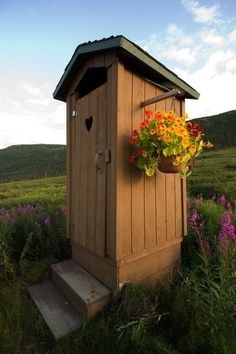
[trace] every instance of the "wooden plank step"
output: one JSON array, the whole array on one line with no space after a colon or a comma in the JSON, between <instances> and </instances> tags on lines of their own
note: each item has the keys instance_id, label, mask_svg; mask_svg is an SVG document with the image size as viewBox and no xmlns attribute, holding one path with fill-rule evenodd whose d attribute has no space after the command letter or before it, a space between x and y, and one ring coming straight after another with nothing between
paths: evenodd
<instances>
[{"instance_id":1,"label":"wooden plank step","mask_svg":"<svg viewBox=\"0 0 236 354\"><path fill-rule=\"evenodd\" d=\"M81 316L71 303L68 302L68 301L50 279L43 282L43 283L32 286L27 289L48 326L53 335L57 339L79 328L82 324L83 320Z\"/></svg>"},{"instance_id":2,"label":"wooden plank step","mask_svg":"<svg viewBox=\"0 0 236 354\"><path fill-rule=\"evenodd\" d=\"M92 318L99 312L100 312L109 301L112 292L103 285L90 274L81 267L73 260L68 260L60 263L55 264L51 266L52 272L52 279L57 286L62 292L79 311L83 315L88 318Z\"/></svg>"}]
</instances>

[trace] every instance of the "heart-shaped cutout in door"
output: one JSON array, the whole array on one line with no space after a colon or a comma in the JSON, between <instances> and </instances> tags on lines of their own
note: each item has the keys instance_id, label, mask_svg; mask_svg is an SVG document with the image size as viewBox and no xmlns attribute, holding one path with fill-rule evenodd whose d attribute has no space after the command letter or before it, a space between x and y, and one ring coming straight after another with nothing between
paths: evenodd
<instances>
[{"instance_id":1,"label":"heart-shaped cutout in door","mask_svg":"<svg viewBox=\"0 0 236 354\"><path fill-rule=\"evenodd\" d=\"M91 129L93 124L93 118L91 115L90 117L85 119L85 125L87 129L88 133Z\"/></svg>"}]
</instances>

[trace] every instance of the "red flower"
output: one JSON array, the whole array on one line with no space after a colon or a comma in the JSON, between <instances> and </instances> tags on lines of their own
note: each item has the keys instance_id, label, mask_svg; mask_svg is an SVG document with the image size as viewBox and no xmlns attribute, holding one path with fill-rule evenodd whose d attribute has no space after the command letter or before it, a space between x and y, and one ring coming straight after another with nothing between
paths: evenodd
<instances>
[{"instance_id":1,"label":"red flower","mask_svg":"<svg viewBox=\"0 0 236 354\"><path fill-rule=\"evenodd\" d=\"M140 128L145 128L149 123L149 122L147 119L143 121L140 123Z\"/></svg>"},{"instance_id":2,"label":"red flower","mask_svg":"<svg viewBox=\"0 0 236 354\"><path fill-rule=\"evenodd\" d=\"M158 119L162 119L163 118L163 114L161 112L157 112L155 115L155 118Z\"/></svg>"},{"instance_id":3,"label":"red flower","mask_svg":"<svg viewBox=\"0 0 236 354\"><path fill-rule=\"evenodd\" d=\"M135 130L132 131L132 136L134 137L138 136L138 132L136 128Z\"/></svg>"},{"instance_id":4,"label":"red flower","mask_svg":"<svg viewBox=\"0 0 236 354\"><path fill-rule=\"evenodd\" d=\"M136 139L131 138L133 139L129 140L129 144L132 145L136 144Z\"/></svg>"},{"instance_id":5,"label":"red flower","mask_svg":"<svg viewBox=\"0 0 236 354\"><path fill-rule=\"evenodd\" d=\"M146 112L145 110L145 115L147 119L150 119L152 117L153 113L153 111L151 110L147 110Z\"/></svg>"}]
</instances>

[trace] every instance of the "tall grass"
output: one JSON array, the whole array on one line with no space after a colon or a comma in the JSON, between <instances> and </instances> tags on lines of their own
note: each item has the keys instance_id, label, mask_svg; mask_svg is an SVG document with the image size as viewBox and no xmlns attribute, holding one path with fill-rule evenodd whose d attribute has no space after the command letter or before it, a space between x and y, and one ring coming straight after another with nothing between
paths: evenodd
<instances>
[{"instance_id":1,"label":"tall grass","mask_svg":"<svg viewBox=\"0 0 236 354\"><path fill-rule=\"evenodd\" d=\"M189 234L183 241L182 266L178 272L159 282L154 287L128 285L115 295L107 309L93 321L85 323L83 328L63 338L57 343L53 342L51 335L27 295L26 287L49 276L48 265L58 260L58 254L54 253L55 249L63 249L60 245L48 247L54 252L45 251L42 247L43 253L38 252L32 241L37 235L35 222L40 210L42 230L50 244L54 239L47 228L53 226L57 230L64 234L62 225L53 224L55 210L45 208L43 212L38 206L4 209L1 215L8 219L5 230L12 227L11 218L17 218L24 208L29 218L21 224L19 219L19 230L14 235L17 246L13 242L9 242L5 250L13 267L10 274L6 271L6 276L1 278L0 305L0 330L2 334L0 341L0 351L5 354L10 353L92 353L112 353L117 354L134 353L183 354L188 353L231 354L235 352L236 344L236 241L235 229L236 215L234 207L225 197L207 200L201 197L192 201L189 207ZM29 250L26 252L27 239L20 235L20 229L23 235L32 234ZM68 253L62 252L61 259ZM13 235L12 230L8 235Z\"/></svg>"}]
</instances>

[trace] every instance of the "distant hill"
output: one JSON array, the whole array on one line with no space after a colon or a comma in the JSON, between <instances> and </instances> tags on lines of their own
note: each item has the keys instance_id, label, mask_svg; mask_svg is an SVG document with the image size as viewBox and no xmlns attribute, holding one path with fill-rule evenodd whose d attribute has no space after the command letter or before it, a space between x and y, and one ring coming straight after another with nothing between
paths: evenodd
<instances>
[{"instance_id":1,"label":"distant hill","mask_svg":"<svg viewBox=\"0 0 236 354\"><path fill-rule=\"evenodd\" d=\"M228 147L232 147L236 146L236 110L232 110L227 112L216 115L201 118L192 120L193 121L197 121L200 123L202 130L206 133L205 138L210 140L214 144L214 148L217 149Z\"/></svg>"},{"instance_id":2,"label":"distant hill","mask_svg":"<svg viewBox=\"0 0 236 354\"><path fill-rule=\"evenodd\" d=\"M35 145L14 145L4 149L0 149L0 182L4 182L16 180L31 179L55 176L65 175L66 165L66 149L65 145L56 145L39 144Z\"/></svg>"}]
</instances>

